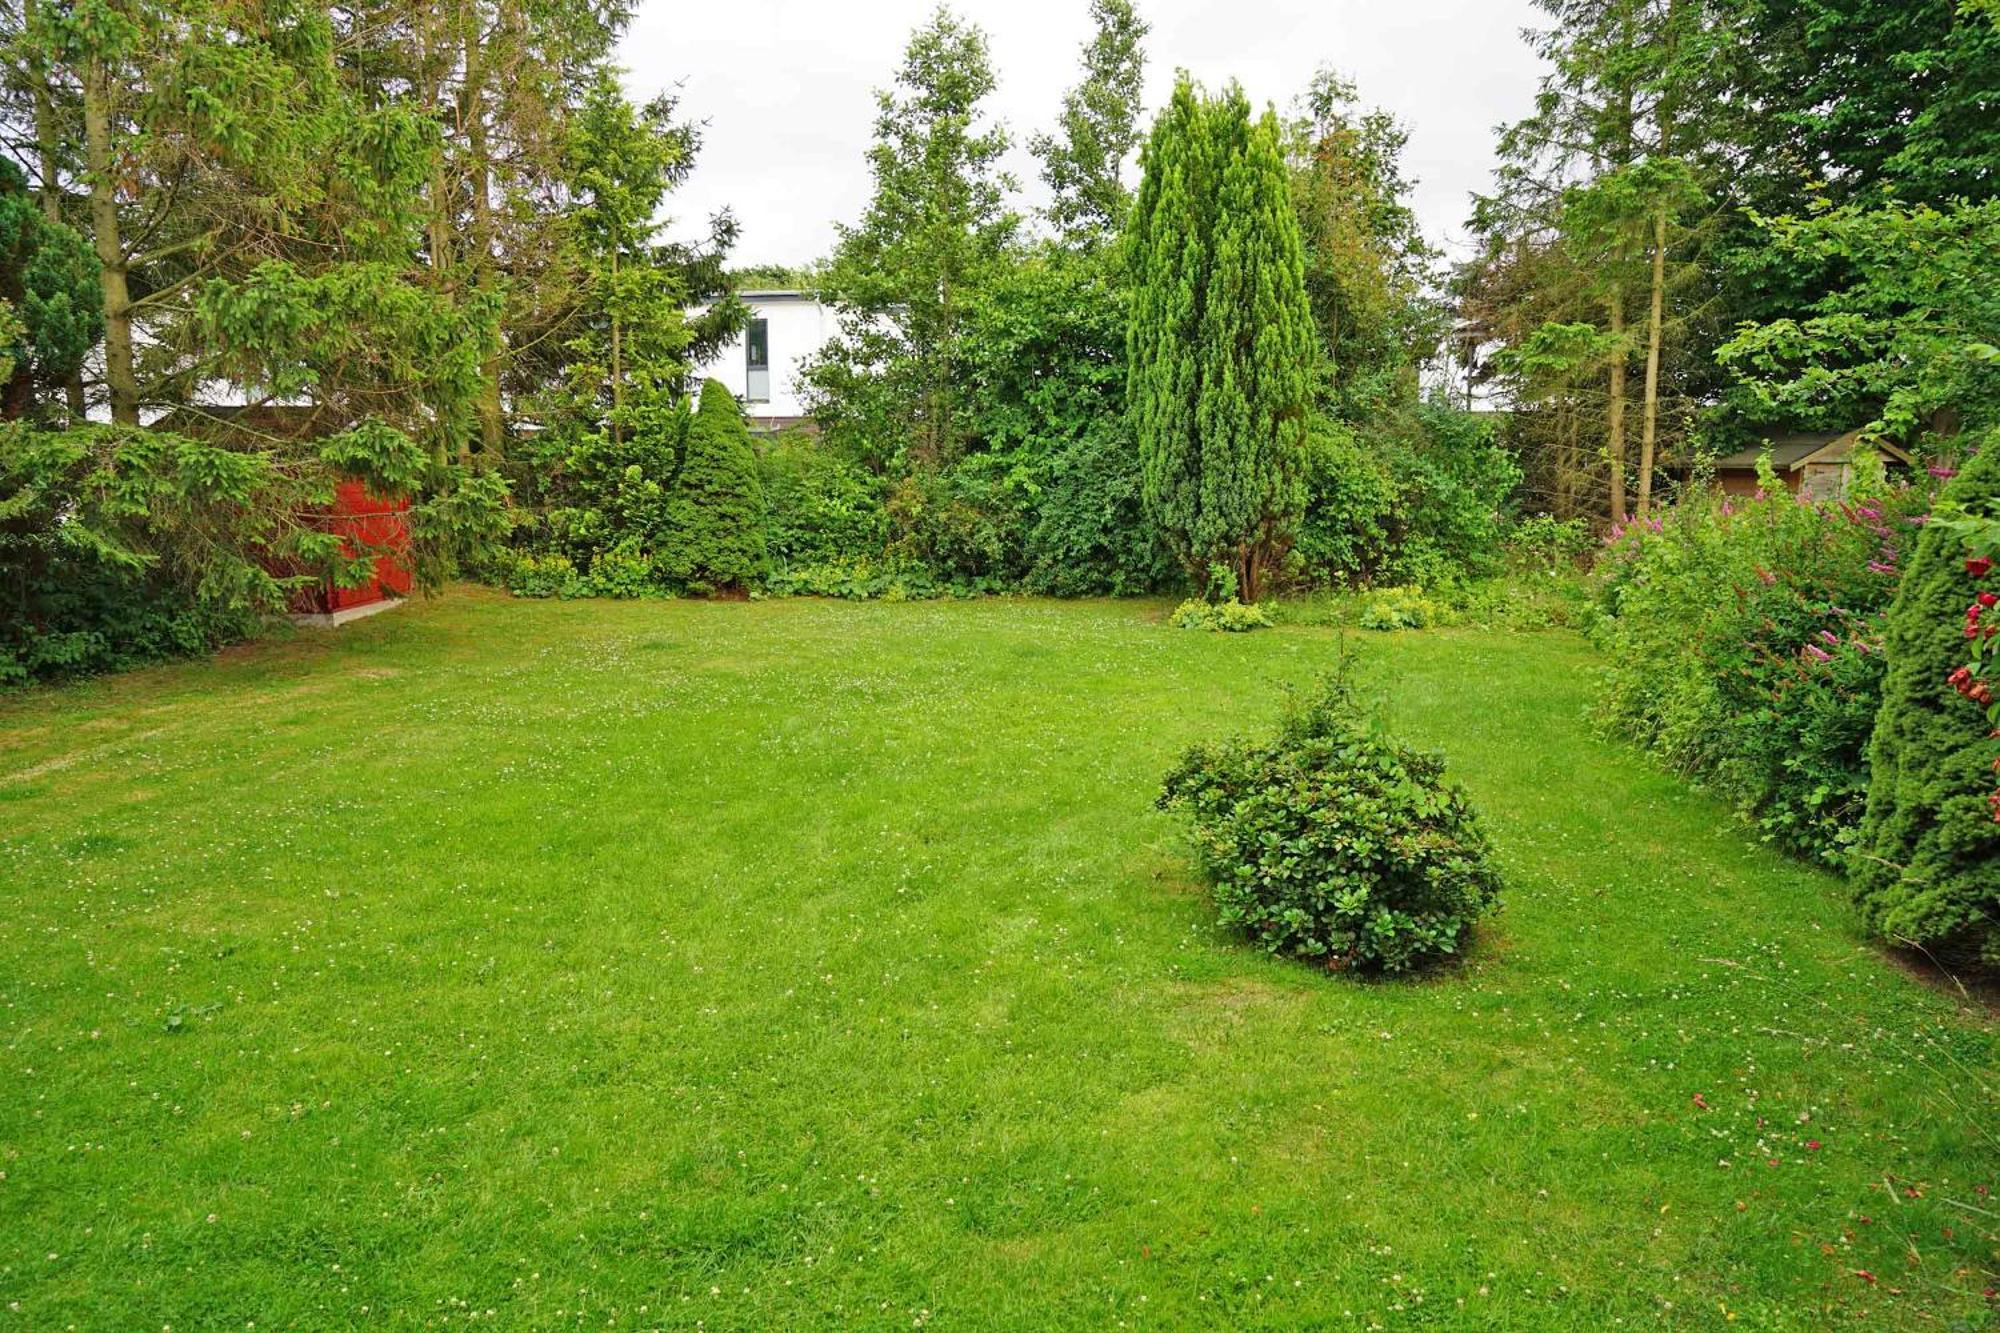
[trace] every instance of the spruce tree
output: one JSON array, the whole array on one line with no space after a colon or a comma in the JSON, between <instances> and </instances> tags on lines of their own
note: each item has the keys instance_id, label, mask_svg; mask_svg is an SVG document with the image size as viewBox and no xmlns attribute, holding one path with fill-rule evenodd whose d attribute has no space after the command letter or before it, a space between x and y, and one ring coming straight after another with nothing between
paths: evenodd
<instances>
[{"instance_id":1,"label":"spruce tree","mask_svg":"<svg viewBox=\"0 0 2000 1333\"><path fill-rule=\"evenodd\" d=\"M1923 530L1889 616L1884 644L1889 667L1870 751L1871 782L1866 815L1851 866L1854 894L1869 927L1887 940L1918 946L1949 962L1976 959L2000 966L2000 830L1987 808L1993 750L1981 708L1955 691L1948 678L1966 660L1965 611L1983 588L1967 570L1960 536L1936 524ZM1976 513L2000 498L2000 446L1988 446L1945 488L1942 505Z\"/></svg>"},{"instance_id":2,"label":"spruce tree","mask_svg":"<svg viewBox=\"0 0 2000 1333\"><path fill-rule=\"evenodd\" d=\"M1216 99L1206 98L1183 76L1156 124L1143 155L1144 173L1127 237L1127 260L1135 287L1128 337L1129 399L1142 459L1145 503L1189 573L1205 585L1211 564L1230 568L1243 597L1256 599L1268 572L1287 549L1302 502L1301 476L1314 347L1311 314L1304 290L1301 248L1275 114L1252 121L1247 100L1234 84Z\"/></svg>"},{"instance_id":3,"label":"spruce tree","mask_svg":"<svg viewBox=\"0 0 2000 1333\"><path fill-rule=\"evenodd\" d=\"M710 378L703 383L698 408L688 432L686 450L675 488L672 532L659 561L668 576L694 592L743 591L763 576L766 552L764 496L742 411L731 391L720 382Z\"/></svg>"}]
</instances>

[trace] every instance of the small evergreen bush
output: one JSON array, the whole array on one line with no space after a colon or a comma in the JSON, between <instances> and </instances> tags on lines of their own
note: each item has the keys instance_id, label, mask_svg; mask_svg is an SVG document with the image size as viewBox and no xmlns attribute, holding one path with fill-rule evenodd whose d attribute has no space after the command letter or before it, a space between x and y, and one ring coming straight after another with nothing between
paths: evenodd
<instances>
[{"instance_id":1,"label":"small evergreen bush","mask_svg":"<svg viewBox=\"0 0 2000 1333\"><path fill-rule=\"evenodd\" d=\"M1869 751L1870 771L1865 820L1849 864L1855 898L1869 927L1890 941L1912 943L1949 962L1978 961L2000 967L2000 827L1988 809L1993 751L1984 710L1953 687L1950 677L1968 658L1966 609L1983 589L1968 567L1961 535L1941 524L1924 530L1889 614L1884 642L1889 665ZM1942 495L1942 507L1973 513L2000 499L2000 447L1990 446L1971 459Z\"/></svg>"},{"instance_id":2,"label":"small evergreen bush","mask_svg":"<svg viewBox=\"0 0 2000 1333\"><path fill-rule=\"evenodd\" d=\"M1394 743L1355 697L1342 674L1289 707L1275 737L1191 748L1167 776L1158 805L1186 818L1222 924L1240 928L1269 952L1318 961L1327 967L1402 972L1459 952L1472 925L1496 904L1502 881L1464 791L1445 780L1442 759Z\"/></svg>"},{"instance_id":3,"label":"small evergreen bush","mask_svg":"<svg viewBox=\"0 0 2000 1333\"><path fill-rule=\"evenodd\" d=\"M696 593L745 590L761 581L766 563L764 499L755 458L740 407L730 389L711 378L704 382L669 509L670 519L655 561L667 580ZM621 569L617 595L626 595L629 571Z\"/></svg>"}]
</instances>

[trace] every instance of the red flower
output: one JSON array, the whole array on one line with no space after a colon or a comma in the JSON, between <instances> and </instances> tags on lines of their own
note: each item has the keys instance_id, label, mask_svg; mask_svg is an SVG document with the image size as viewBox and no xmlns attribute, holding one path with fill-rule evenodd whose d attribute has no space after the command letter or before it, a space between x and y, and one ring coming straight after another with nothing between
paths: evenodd
<instances>
[{"instance_id":1,"label":"red flower","mask_svg":"<svg viewBox=\"0 0 2000 1333\"><path fill-rule=\"evenodd\" d=\"M1966 559L1965 569L1968 574L1975 578L1983 578L1993 569L1995 561L1990 557L1982 556Z\"/></svg>"}]
</instances>

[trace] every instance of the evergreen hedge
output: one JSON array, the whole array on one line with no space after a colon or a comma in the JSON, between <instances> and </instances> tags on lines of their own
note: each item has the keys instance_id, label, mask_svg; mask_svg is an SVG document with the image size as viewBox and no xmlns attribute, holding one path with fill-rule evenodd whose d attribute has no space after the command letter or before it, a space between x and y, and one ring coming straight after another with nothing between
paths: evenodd
<instances>
[{"instance_id":1,"label":"evergreen hedge","mask_svg":"<svg viewBox=\"0 0 2000 1333\"><path fill-rule=\"evenodd\" d=\"M1885 638L1889 667L1870 751L1871 782L1861 835L1850 865L1854 895L1870 928L1889 940L1922 948L1944 962L2000 965L2000 828L1987 809L1993 750L1981 707L1954 690L1948 678L1966 660L1965 610L1980 589L1965 565L1965 552L1959 534L1937 525L1922 532L1890 613ZM1975 513L2000 496L2000 448L1989 448L1973 457L1942 494L1942 506Z\"/></svg>"}]
</instances>

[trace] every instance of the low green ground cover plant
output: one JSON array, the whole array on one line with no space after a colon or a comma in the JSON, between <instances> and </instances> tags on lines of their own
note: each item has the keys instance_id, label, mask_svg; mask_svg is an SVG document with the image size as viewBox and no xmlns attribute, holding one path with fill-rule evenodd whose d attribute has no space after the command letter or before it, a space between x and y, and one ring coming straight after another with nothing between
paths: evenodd
<instances>
[{"instance_id":1,"label":"low green ground cover plant","mask_svg":"<svg viewBox=\"0 0 2000 1333\"><path fill-rule=\"evenodd\" d=\"M1268 952L1322 963L1330 970L1403 972L1459 953L1472 926L1498 902L1502 880L1465 791L1445 779L1443 758L1397 743L1358 699L1343 668L1290 702L1274 736L1191 748L1166 778L1158 804L1188 821L1196 854L1224 926L1241 930Z\"/></svg>"}]
</instances>

